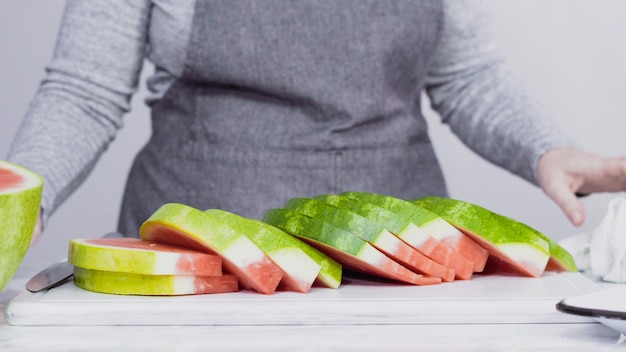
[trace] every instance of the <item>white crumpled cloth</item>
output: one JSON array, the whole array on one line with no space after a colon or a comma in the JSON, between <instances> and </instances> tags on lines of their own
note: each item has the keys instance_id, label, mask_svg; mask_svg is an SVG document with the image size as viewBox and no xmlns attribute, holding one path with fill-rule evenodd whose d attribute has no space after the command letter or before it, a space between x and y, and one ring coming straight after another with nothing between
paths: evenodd
<instances>
[{"instance_id":1,"label":"white crumpled cloth","mask_svg":"<svg viewBox=\"0 0 626 352\"><path fill-rule=\"evenodd\" d=\"M581 271L590 271L593 275L601 277L605 281L617 283L622 283L626 282L626 198L616 198L610 202L607 213L597 228L592 232L583 233L566 238L558 243L571 253L574 257L577 267Z\"/></svg>"}]
</instances>

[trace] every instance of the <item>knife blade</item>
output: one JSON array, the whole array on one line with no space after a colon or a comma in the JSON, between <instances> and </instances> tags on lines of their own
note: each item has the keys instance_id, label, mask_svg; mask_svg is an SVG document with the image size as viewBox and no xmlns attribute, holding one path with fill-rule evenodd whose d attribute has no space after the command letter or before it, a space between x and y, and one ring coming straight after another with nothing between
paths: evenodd
<instances>
[{"instance_id":1,"label":"knife blade","mask_svg":"<svg viewBox=\"0 0 626 352\"><path fill-rule=\"evenodd\" d=\"M73 265L66 261L62 261L51 265L39 272L28 281L25 286L27 290L34 293L50 289L58 286L70 280L73 275Z\"/></svg>"},{"instance_id":2,"label":"knife blade","mask_svg":"<svg viewBox=\"0 0 626 352\"><path fill-rule=\"evenodd\" d=\"M59 286L72 279L74 266L66 260L50 265L35 275L26 283L25 288L30 292L34 293L50 289ZM116 232L112 232L104 235L103 238L122 238L124 236Z\"/></svg>"}]
</instances>

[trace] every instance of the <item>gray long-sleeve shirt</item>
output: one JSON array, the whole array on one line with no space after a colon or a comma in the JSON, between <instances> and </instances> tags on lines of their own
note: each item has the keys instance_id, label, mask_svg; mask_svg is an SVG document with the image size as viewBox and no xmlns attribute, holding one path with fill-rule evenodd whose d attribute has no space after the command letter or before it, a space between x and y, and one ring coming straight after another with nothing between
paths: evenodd
<instances>
[{"instance_id":1,"label":"gray long-sleeve shirt","mask_svg":"<svg viewBox=\"0 0 626 352\"><path fill-rule=\"evenodd\" d=\"M194 9L194 1L154 0L129 1L117 0L68 0L53 58L47 68L47 73L16 136L7 159L39 172L46 180L42 205L47 218L84 180L123 124L122 117L130 108L129 102L138 85L139 74L145 57L156 66L156 72L148 79L148 87L152 93L146 103L151 104L161 98L183 71ZM498 52L485 3L479 0L444 0L444 28L427 79L427 91L434 107L457 135L472 149L482 156L536 184L534 172L538 158L546 151L554 147L574 145L550 121L544 117L508 68Z\"/></svg>"}]
</instances>

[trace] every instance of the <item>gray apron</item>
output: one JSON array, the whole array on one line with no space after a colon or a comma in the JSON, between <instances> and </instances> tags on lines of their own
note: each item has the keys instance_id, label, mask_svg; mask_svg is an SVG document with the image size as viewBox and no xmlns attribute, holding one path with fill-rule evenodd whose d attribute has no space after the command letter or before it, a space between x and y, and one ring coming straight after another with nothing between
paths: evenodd
<instances>
[{"instance_id":1,"label":"gray apron","mask_svg":"<svg viewBox=\"0 0 626 352\"><path fill-rule=\"evenodd\" d=\"M152 108L152 137L135 159L130 173L121 211L119 231L128 236L137 236L140 225L160 206L169 202L180 202L200 209L219 208L252 218L261 218L268 209L282 206L290 197L306 197L346 191L365 191L391 195L407 199L427 195L447 196L442 173L427 134L427 127L420 111L420 97L429 62L438 41L442 23L441 1L366 0L234 1L197 0L184 74Z\"/></svg>"}]
</instances>

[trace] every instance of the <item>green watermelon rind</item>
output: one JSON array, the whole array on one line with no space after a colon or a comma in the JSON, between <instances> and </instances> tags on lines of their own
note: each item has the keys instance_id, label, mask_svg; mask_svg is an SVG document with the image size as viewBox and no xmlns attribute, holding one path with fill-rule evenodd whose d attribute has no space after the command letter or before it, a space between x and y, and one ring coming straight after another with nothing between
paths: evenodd
<instances>
[{"instance_id":1,"label":"green watermelon rind","mask_svg":"<svg viewBox=\"0 0 626 352\"><path fill-rule=\"evenodd\" d=\"M339 195L344 196L373 204L393 212L413 222L416 226L420 227L437 220L441 218L438 214L418 206L410 201L387 195L363 192L344 192Z\"/></svg>"},{"instance_id":2,"label":"green watermelon rind","mask_svg":"<svg viewBox=\"0 0 626 352\"><path fill-rule=\"evenodd\" d=\"M409 220L392 211L371 203L341 195L329 194L316 196L315 199L322 201L340 208L346 209L354 212L380 225L392 233L399 234L413 223Z\"/></svg>"},{"instance_id":3,"label":"green watermelon rind","mask_svg":"<svg viewBox=\"0 0 626 352\"><path fill-rule=\"evenodd\" d=\"M309 217L296 211L284 209L271 209L263 216L263 221L295 236L307 238L334 248L351 255L357 257L368 248L367 242L349 232L323 221Z\"/></svg>"},{"instance_id":4,"label":"green watermelon rind","mask_svg":"<svg viewBox=\"0 0 626 352\"><path fill-rule=\"evenodd\" d=\"M316 219L320 219L328 223L351 233L362 239L371 243L376 243L379 238L387 232L382 226L352 211L334 206L324 202L315 199L305 198L292 198L285 204L284 209L293 210Z\"/></svg>"}]
</instances>

